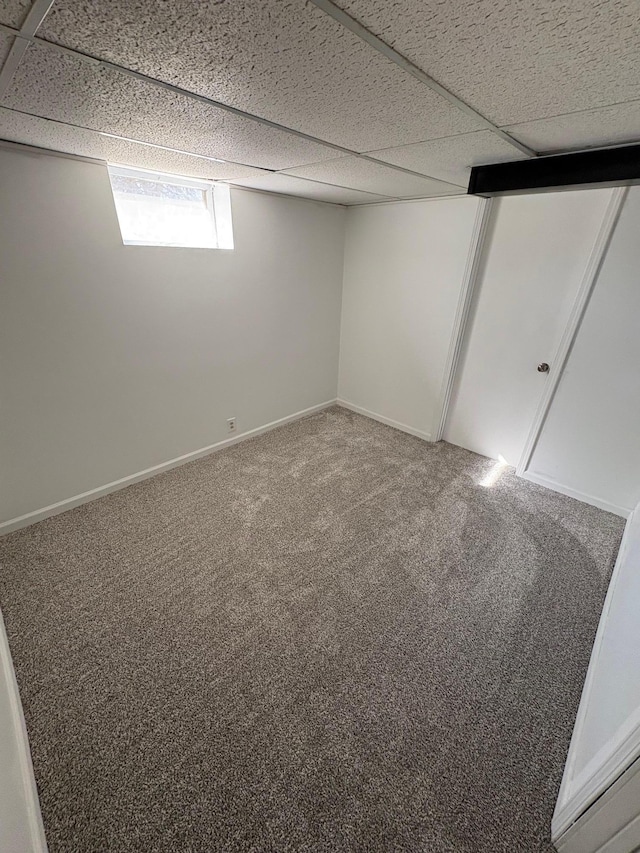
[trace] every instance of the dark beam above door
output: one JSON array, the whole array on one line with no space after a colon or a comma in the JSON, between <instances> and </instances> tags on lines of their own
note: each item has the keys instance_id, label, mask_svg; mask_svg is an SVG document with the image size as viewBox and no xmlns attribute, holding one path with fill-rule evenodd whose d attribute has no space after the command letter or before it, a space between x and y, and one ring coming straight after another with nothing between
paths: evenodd
<instances>
[{"instance_id":1,"label":"dark beam above door","mask_svg":"<svg viewBox=\"0 0 640 853\"><path fill-rule=\"evenodd\" d=\"M640 144L568 154L545 156L534 159L472 167L468 194L490 197L499 195L557 190L563 188L569 189L640 184Z\"/></svg>"}]
</instances>

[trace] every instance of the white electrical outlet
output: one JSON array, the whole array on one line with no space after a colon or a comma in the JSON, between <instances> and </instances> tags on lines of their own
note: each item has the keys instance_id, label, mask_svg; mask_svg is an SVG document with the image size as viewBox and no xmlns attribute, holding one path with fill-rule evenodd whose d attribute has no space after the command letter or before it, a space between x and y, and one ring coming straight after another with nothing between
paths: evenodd
<instances>
[{"instance_id":1,"label":"white electrical outlet","mask_svg":"<svg viewBox=\"0 0 640 853\"><path fill-rule=\"evenodd\" d=\"M234 432L236 429L236 419L237 418L234 417L227 419L228 429L229 432Z\"/></svg>"}]
</instances>

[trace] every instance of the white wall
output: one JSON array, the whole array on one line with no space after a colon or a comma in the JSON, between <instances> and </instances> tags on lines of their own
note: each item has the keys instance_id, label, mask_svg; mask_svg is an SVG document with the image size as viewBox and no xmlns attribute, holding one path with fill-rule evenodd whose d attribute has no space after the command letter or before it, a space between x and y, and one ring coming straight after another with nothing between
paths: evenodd
<instances>
[{"instance_id":1,"label":"white wall","mask_svg":"<svg viewBox=\"0 0 640 853\"><path fill-rule=\"evenodd\" d=\"M528 470L542 482L553 487L558 484L579 496L596 499L623 513L630 511L640 499L640 188L634 187L629 192L590 302Z\"/></svg>"},{"instance_id":2,"label":"white wall","mask_svg":"<svg viewBox=\"0 0 640 853\"><path fill-rule=\"evenodd\" d=\"M640 754L640 623L638 619L640 604L640 505L628 520L600 621L569 751L553 823L554 838L564 832L589 803L595 800ZM640 803L636 803L636 816L640 811Z\"/></svg>"},{"instance_id":3,"label":"white wall","mask_svg":"<svg viewBox=\"0 0 640 853\"><path fill-rule=\"evenodd\" d=\"M477 198L460 198L351 208L347 215L340 363L339 398L359 409L403 426L424 437L431 435L453 324L478 204Z\"/></svg>"},{"instance_id":4,"label":"white wall","mask_svg":"<svg viewBox=\"0 0 640 853\"><path fill-rule=\"evenodd\" d=\"M0 613L0 850L4 853L45 853L46 845L24 719L3 620Z\"/></svg>"},{"instance_id":5,"label":"white wall","mask_svg":"<svg viewBox=\"0 0 640 853\"><path fill-rule=\"evenodd\" d=\"M0 523L228 438L226 418L236 416L238 434L336 397L337 383L345 210L337 206L232 190L236 251L122 246L106 168L89 163L4 149L0 151L0 478Z\"/></svg>"},{"instance_id":6,"label":"white wall","mask_svg":"<svg viewBox=\"0 0 640 853\"><path fill-rule=\"evenodd\" d=\"M0 153L0 441L0 524L228 438L226 418L236 416L239 434L335 398L427 438L431 434L478 202L469 197L343 209L309 201L233 191L235 252L122 246L106 170L98 165L4 148ZM577 341L528 471L541 481L627 510L640 499L640 337L636 332L640 293L635 280L640 254L634 226L640 219L640 188L629 197ZM547 278L549 261L562 281L579 278L609 191L501 199L500 208L505 233L523 235L531 251L499 240L500 228L490 234L490 256L498 257L497 297L483 315L477 303L471 325L493 347L509 323L505 304L519 300L515 273L524 266ZM484 385L472 376L467 385L498 418L489 431L503 445L499 432L508 420L501 413L497 377L493 372ZM452 427L461 398L454 396L447 438L480 451L477 404L468 409L469 436L457 439ZM576 248L574 262L558 268L556 254L570 239ZM509 417L529 421L532 414L520 403L508 405ZM467 358L466 373L486 369L484 358ZM554 320L562 326L567 307L564 301ZM523 205L537 210L533 229ZM490 291L484 281L479 296Z\"/></svg>"}]
</instances>

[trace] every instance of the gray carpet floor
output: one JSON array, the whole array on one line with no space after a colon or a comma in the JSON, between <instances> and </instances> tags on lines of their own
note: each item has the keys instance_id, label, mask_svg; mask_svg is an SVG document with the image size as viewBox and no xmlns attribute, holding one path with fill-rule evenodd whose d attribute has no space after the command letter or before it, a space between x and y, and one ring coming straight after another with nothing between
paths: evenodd
<instances>
[{"instance_id":1,"label":"gray carpet floor","mask_svg":"<svg viewBox=\"0 0 640 853\"><path fill-rule=\"evenodd\" d=\"M259 851L484 853L550 851L549 824L597 622L623 526L621 519L503 473L492 488L480 484L494 463L446 443L432 445L336 407L164 474L0 539L0 597L23 703L50 852L143 851Z\"/></svg>"}]
</instances>

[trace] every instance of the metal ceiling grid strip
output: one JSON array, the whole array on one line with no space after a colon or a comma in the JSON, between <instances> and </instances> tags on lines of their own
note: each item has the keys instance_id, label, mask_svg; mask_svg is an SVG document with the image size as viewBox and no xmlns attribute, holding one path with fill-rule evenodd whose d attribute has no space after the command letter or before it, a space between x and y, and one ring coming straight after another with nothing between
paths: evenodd
<instances>
[{"instance_id":1,"label":"metal ceiling grid strip","mask_svg":"<svg viewBox=\"0 0 640 853\"><path fill-rule=\"evenodd\" d=\"M13 30L12 28L3 26L2 31L15 36L8 55L0 71L0 100L9 86L14 75L31 39L46 16L55 0L35 0L28 13L23 24L19 30Z\"/></svg>"},{"instance_id":2,"label":"metal ceiling grid strip","mask_svg":"<svg viewBox=\"0 0 640 853\"><path fill-rule=\"evenodd\" d=\"M524 154L533 157L537 156L537 152L520 142L443 86L421 69L373 33L330 0L309 0L317 7L400 68L411 75L458 109L482 123L483 127L489 130Z\"/></svg>"},{"instance_id":3,"label":"metal ceiling grid strip","mask_svg":"<svg viewBox=\"0 0 640 853\"><path fill-rule=\"evenodd\" d=\"M419 172L379 160L374 157L316 137L209 98L109 61L37 37L34 33L53 4L53 0L36 0L28 15L23 28L19 31L5 25L0 25L1 30L20 39L23 45L3 87L4 67L0 74L0 100L7 89L29 42L40 45L96 66L102 67L169 91L175 94L189 98L225 111L236 116L250 120L279 131L288 133L309 142L322 145L332 149L344 156L356 157L414 177L425 178L459 188L461 185ZM27 34L26 28L28 22L34 29L33 33ZM34 10L39 7L39 20ZM4 68L10 63L8 57ZM132 143L139 141L131 138Z\"/></svg>"}]
</instances>

